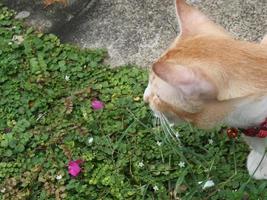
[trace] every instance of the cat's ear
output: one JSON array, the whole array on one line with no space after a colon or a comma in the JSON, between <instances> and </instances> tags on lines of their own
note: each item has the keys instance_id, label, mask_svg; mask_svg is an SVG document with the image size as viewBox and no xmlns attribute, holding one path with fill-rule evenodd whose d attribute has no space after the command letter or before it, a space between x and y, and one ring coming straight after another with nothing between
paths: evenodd
<instances>
[{"instance_id":1,"label":"cat's ear","mask_svg":"<svg viewBox=\"0 0 267 200\"><path fill-rule=\"evenodd\" d=\"M161 79L163 80L174 87L182 91L184 95L188 96L189 97L199 98L203 98L207 99L216 98L217 94L217 91L215 85L210 81L208 77L203 74L198 70L193 70L193 69L167 62L156 62L152 67L153 72Z\"/></svg>"},{"instance_id":2,"label":"cat's ear","mask_svg":"<svg viewBox=\"0 0 267 200\"><path fill-rule=\"evenodd\" d=\"M260 43L267 46L267 35L265 35L261 41Z\"/></svg>"},{"instance_id":3,"label":"cat's ear","mask_svg":"<svg viewBox=\"0 0 267 200\"><path fill-rule=\"evenodd\" d=\"M220 36L230 36L230 34L222 27L218 25L213 22L205 15L197 9L187 4L185 0L176 0L176 8L180 29L180 37L195 36L193 35L206 34Z\"/></svg>"}]
</instances>

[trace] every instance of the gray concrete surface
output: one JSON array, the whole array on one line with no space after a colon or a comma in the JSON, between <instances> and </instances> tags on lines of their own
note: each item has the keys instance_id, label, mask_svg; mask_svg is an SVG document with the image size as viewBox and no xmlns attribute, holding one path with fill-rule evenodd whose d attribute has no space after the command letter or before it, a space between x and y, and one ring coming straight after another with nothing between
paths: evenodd
<instances>
[{"instance_id":1,"label":"gray concrete surface","mask_svg":"<svg viewBox=\"0 0 267 200\"><path fill-rule=\"evenodd\" d=\"M34 27L39 30L43 32L62 32L61 28L66 24L71 24L72 20L75 20L81 16L86 14L90 9L99 0L61 0L66 2L66 4L60 3L56 3L48 5L44 4L46 0L0 0L2 2L9 7L17 11L16 18L23 18L26 24ZM26 12L30 16L24 17ZM51 0L47 0L48 2Z\"/></svg>"},{"instance_id":2,"label":"gray concrete surface","mask_svg":"<svg viewBox=\"0 0 267 200\"><path fill-rule=\"evenodd\" d=\"M48 31L55 33L65 42L71 42L87 48L106 48L109 53L109 58L105 61L113 66L115 66L132 63L145 67L150 65L164 50L173 40L179 31L175 15L174 0L98 0L93 7L84 8L74 7L71 9L62 8L56 11L62 15L51 15L46 19L54 22ZM218 23L224 27L237 37L247 40L256 41L260 39L267 31L267 0L189 0L188 2L192 3ZM45 15L35 9L29 18L33 20L40 18L45 18ZM15 7L18 10L27 9ZM52 12L48 10L44 12ZM5 0L10 2L11 0Z\"/></svg>"}]
</instances>

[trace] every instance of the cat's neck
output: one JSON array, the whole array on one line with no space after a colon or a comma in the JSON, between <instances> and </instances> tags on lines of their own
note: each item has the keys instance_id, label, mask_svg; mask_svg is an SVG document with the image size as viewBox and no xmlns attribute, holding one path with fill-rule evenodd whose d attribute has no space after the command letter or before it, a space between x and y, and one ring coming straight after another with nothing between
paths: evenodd
<instances>
[{"instance_id":1,"label":"cat's neck","mask_svg":"<svg viewBox=\"0 0 267 200\"><path fill-rule=\"evenodd\" d=\"M257 126L261 124L267 117L267 95L263 96L255 95L256 96L251 96L237 100L233 101L232 108L232 112L230 112L230 115L226 116L224 122L227 126L239 128L245 128Z\"/></svg>"}]
</instances>

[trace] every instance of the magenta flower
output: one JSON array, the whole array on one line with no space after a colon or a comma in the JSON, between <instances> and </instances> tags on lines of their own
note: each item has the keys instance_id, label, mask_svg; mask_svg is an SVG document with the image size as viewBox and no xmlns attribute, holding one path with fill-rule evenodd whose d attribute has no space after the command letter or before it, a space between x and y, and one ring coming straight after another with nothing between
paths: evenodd
<instances>
[{"instance_id":1,"label":"magenta flower","mask_svg":"<svg viewBox=\"0 0 267 200\"><path fill-rule=\"evenodd\" d=\"M81 171L80 164L81 164L85 161L81 160L78 160L74 161L70 161L68 165L68 170L69 174L75 177L78 176Z\"/></svg>"},{"instance_id":2,"label":"magenta flower","mask_svg":"<svg viewBox=\"0 0 267 200\"><path fill-rule=\"evenodd\" d=\"M101 101L97 100L93 100L91 104L91 105L94 110L99 110L104 108L104 103Z\"/></svg>"}]
</instances>

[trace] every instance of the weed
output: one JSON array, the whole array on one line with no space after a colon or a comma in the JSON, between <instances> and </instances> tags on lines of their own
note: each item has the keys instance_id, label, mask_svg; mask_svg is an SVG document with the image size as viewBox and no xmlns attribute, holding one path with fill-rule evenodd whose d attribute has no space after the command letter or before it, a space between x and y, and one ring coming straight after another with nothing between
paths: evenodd
<instances>
[{"instance_id":1,"label":"weed","mask_svg":"<svg viewBox=\"0 0 267 200\"><path fill-rule=\"evenodd\" d=\"M249 177L245 165L248 148L241 139L229 140L220 128L207 132L193 128L188 125L182 125L175 127L169 127L164 120L160 122L165 126L160 126L142 100L142 95L147 82L147 71L133 66L129 66L113 69L103 65L102 61L106 54L104 50L96 50L82 49L66 44L62 44L55 35L38 33L29 28L24 27L21 22L13 19L13 12L2 6L0 10L0 148L0 199L71 199L75 200L90 199L232 199L240 199L247 195L252 199L266 199L266 181L247 181ZM68 163L75 160L82 160L81 171L75 178L68 174ZM96 110L91 107L92 103L96 98L105 105ZM202 184L211 179L216 185L204 190Z\"/></svg>"}]
</instances>

